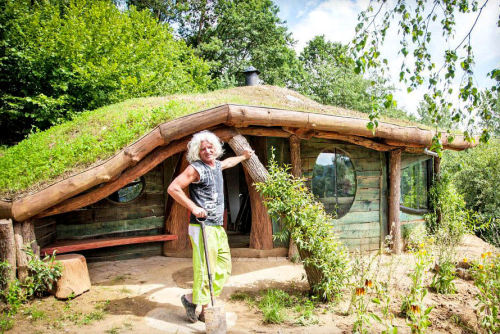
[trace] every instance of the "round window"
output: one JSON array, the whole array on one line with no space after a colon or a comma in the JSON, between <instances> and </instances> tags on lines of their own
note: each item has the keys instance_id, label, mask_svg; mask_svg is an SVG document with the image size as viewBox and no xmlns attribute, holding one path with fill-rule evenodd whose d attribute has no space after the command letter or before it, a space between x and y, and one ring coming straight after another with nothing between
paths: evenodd
<instances>
[{"instance_id":1,"label":"round window","mask_svg":"<svg viewBox=\"0 0 500 334\"><path fill-rule=\"evenodd\" d=\"M142 193L145 187L145 180L142 176L136 179L122 188L115 192L109 196L107 198L113 202L120 203L127 203L132 201L139 197Z\"/></svg>"},{"instance_id":2,"label":"round window","mask_svg":"<svg viewBox=\"0 0 500 334\"><path fill-rule=\"evenodd\" d=\"M335 149L321 152L317 157L312 174L311 187L313 193L324 205L327 212L336 216L336 218L341 218L349 211L354 201L356 189L356 177L354 168L350 158L342 151Z\"/></svg>"}]
</instances>

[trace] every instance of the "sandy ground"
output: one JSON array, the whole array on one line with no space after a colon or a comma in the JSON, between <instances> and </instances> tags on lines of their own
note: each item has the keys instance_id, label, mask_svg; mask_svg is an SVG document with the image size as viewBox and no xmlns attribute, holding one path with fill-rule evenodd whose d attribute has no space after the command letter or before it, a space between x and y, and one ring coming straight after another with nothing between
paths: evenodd
<instances>
[{"instance_id":1,"label":"sandy ground","mask_svg":"<svg viewBox=\"0 0 500 334\"><path fill-rule=\"evenodd\" d=\"M38 320L30 319L29 315L20 313L13 329L7 333L201 333L205 333L205 325L201 321L194 324L186 322L185 313L180 301L181 295L190 291L192 284L192 268L190 259L158 257L88 264L92 285L91 290L69 302L59 301L52 297L32 302L28 307L44 311L46 316ZM279 325L267 325L262 323L262 316L256 308L250 308L242 301L232 301L228 299L236 290L253 292L268 288L307 290L308 286L302 265L292 263L284 258L233 259L233 273L225 287L221 297L225 305L230 333L351 333L354 315L345 315L348 305L348 295L337 305L322 305L317 313L318 324L301 326L290 323ZM473 333L478 331L474 296L476 290L471 281L456 279L457 295L441 295L429 293L426 298L426 304L436 306L431 313L432 324L429 333ZM394 287L391 293L392 299L391 307L396 315L402 295L408 291L409 280L407 274L411 269L413 263L409 254L394 257L393 267ZM470 259L480 257L481 252L495 249L473 236L467 236L457 253ZM99 309L99 305L104 309L103 318L85 322L85 316ZM390 256L383 256L379 279L383 279L389 269ZM395 316L395 324L399 326L399 333L408 333L404 318ZM378 333L381 329L374 326L370 332ZM431 277L430 272L427 278L429 284Z\"/></svg>"}]
</instances>

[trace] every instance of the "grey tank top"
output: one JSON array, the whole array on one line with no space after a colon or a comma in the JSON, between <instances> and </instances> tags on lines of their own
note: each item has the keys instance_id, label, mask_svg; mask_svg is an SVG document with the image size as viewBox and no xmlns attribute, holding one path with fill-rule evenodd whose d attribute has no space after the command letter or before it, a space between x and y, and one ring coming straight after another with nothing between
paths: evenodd
<instances>
[{"instance_id":1,"label":"grey tank top","mask_svg":"<svg viewBox=\"0 0 500 334\"><path fill-rule=\"evenodd\" d=\"M224 201L223 178L221 166L221 161L216 160L214 169L200 160L198 160L190 164L198 173L200 177L199 182L194 182L189 185L189 191L191 200L197 205L207 211L207 218L204 223L209 226L216 226L223 225L224 207ZM197 224L196 218L192 213L190 219L190 223Z\"/></svg>"}]
</instances>

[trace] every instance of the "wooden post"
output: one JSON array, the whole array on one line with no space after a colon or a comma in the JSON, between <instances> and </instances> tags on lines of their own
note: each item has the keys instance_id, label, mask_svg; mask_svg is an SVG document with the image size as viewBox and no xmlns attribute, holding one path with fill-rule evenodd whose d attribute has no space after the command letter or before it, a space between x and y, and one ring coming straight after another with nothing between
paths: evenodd
<instances>
[{"instance_id":1,"label":"wooden post","mask_svg":"<svg viewBox=\"0 0 500 334\"><path fill-rule=\"evenodd\" d=\"M438 157L434 157L433 160L433 181L432 179L433 184L435 184L440 181L440 163L441 159ZM436 211L436 226L439 226L442 220L442 215L441 208L434 208Z\"/></svg>"},{"instance_id":2,"label":"wooden post","mask_svg":"<svg viewBox=\"0 0 500 334\"><path fill-rule=\"evenodd\" d=\"M292 135L289 139L290 148L291 170L293 177L299 178L302 176L301 165L300 139L296 135ZM288 258L291 260L297 257L299 254L297 247L294 241L290 237L289 243Z\"/></svg>"},{"instance_id":3,"label":"wooden post","mask_svg":"<svg viewBox=\"0 0 500 334\"><path fill-rule=\"evenodd\" d=\"M10 266L10 269L6 276L8 282L12 281L16 276L16 254L14 236L14 232L13 227L12 220L0 219L0 261L7 261Z\"/></svg>"},{"instance_id":4,"label":"wooden post","mask_svg":"<svg viewBox=\"0 0 500 334\"><path fill-rule=\"evenodd\" d=\"M40 249L37 242L36 238L34 225L34 221L30 219L26 220L26 221L22 222L22 231L23 241L25 245L30 245L32 249L34 254L38 257L40 253Z\"/></svg>"},{"instance_id":5,"label":"wooden post","mask_svg":"<svg viewBox=\"0 0 500 334\"><path fill-rule=\"evenodd\" d=\"M22 230L22 222L14 222L13 228L14 232L15 247L16 251L17 269L17 275L18 279L22 282L27 278L28 274L28 267L27 269L28 260L26 252L24 250L24 244Z\"/></svg>"},{"instance_id":6,"label":"wooden post","mask_svg":"<svg viewBox=\"0 0 500 334\"><path fill-rule=\"evenodd\" d=\"M401 162L401 156L402 150L398 149L390 152L389 169L390 167L389 186L389 201L388 205L389 209L388 216L389 220L389 231L393 238L393 253L400 254L402 250L402 242L400 218L400 196Z\"/></svg>"},{"instance_id":7,"label":"wooden post","mask_svg":"<svg viewBox=\"0 0 500 334\"><path fill-rule=\"evenodd\" d=\"M170 201L167 205L172 208L166 214L165 231L170 234L177 235L178 239L167 242L164 243L163 249L163 253L166 257L168 254L186 251L190 248L190 242L188 232L188 224L190 216L190 211L176 201L170 199ZM186 158L186 153L184 153L180 159L176 172L172 180L185 170L189 164ZM184 189L185 194L189 197L188 188Z\"/></svg>"},{"instance_id":8,"label":"wooden post","mask_svg":"<svg viewBox=\"0 0 500 334\"><path fill-rule=\"evenodd\" d=\"M252 223L250 237L250 248L261 249L273 249L272 232L272 223L260 195L254 188L253 183L258 182L262 182L266 180L268 176L267 170L258 158L257 154L253 154L249 160L243 161L243 165L246 181L248 186L252 213ZM252 148L244 136L238 134L231 138L228 143L235 153L237 155L241 155L245 149L251 150Z\"/></svg>"}]
</instances>

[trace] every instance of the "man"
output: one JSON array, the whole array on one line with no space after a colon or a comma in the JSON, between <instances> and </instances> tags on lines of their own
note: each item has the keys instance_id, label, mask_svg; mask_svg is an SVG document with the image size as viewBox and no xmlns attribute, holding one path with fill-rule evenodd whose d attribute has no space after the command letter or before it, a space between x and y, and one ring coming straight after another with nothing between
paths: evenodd
<instances>
[{"instance_id":1,"label":"man","mask_svg":"<svg viewBox=\"0 0 500 334\"><path fill-rule=\"evenodd\" d=\"M217 160L223 153L222 144L216 135L208 131L203 131L194 135L188 145L187 160L191 163L183 172L172 181L168 188L168 193L179 203L191 212L189 227L189 234L193 250L193 290L191 294L183 295L181 301L186 310L186 315L191 322L204 321L204 311L210 300L210 296L203 241L200 226L196 219L205 219L208 254L213 275L213 287L215 296L220 295L223 286L231 272L231 260L229 247L226 234L223 227L224 203L224 194L222 174L222 170L235 166L239 163L250 158L254 151L245 150L243 155L229 158L222 161ZM195 311L197 305L202 305L202 310L197 320ZM189 186L190 199L182 190Z\"/></svg>"}]
</instances>

